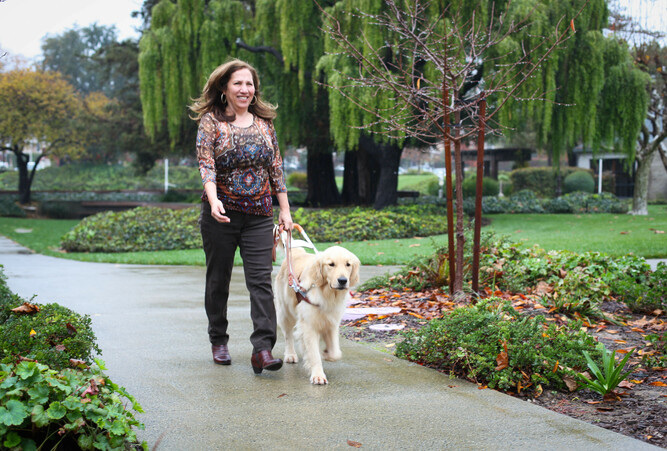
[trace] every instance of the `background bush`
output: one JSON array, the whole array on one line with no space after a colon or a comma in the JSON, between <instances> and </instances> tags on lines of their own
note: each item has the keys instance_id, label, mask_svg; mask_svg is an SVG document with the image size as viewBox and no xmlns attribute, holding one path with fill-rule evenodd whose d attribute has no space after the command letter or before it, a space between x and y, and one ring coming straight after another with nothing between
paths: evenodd
<instances>
[{"instance_id":1,"label":"background bush","mask_svg":"<svg viewBox=\"0 0 667 451\"><path fill-rule=\"evenodd\" d=\"M103 212L84 219L62 238L61 247L68 252L120 252L166 250L175 249L192 249L201 247L201 238L197 222L200 210L196 207L176 210L152 207L140 207L135 209L119 212Z\"/></svg>"},{"instance_id":2,"label":"background bush","mask_svg":"<svg viewBox=\"0 0 667 451\"><path fill-rule=\"evenodd\" d=\"M0 216L9 217L25 217L26 215L25 211L17 205L18 196L11 194L13 195L0 195Z\"/></svg>"},{"instance_id":3,"label":"background bush","mask_svg":"<svg viewBox=\"0 0 667 451\"><path fill-rule=\"evenodd\" d=\"M584 171L576 171L565 177L563 181L563 193L570 193L579 191L593 194L595 190L595 181L590 172Z\"/></svg>"},{"instance_id":4,"label":"background bush","mask_svg":"<svg viewBox=\"0 0 667 451\"><path fill-rule=\"evenodd\" d=\"M499 192L499 185L498 181L489 177L483 177L482 194L484 196L497 196ZM462 190L464 198L471 197L475 197L476 193L476 177L469 177L464 179L462 183Z\"/></svg>"},{"instance_id":5,"label":"background bush","mask_svg":"<svg viewBox=\"0 0 667 451\"><path fill-rule=\"evenodd\" d=\"M529 168L522 168L514 170L510 173L510 177L514 192L528 189L534 192L537 196L545 198L553 198L556 194L556 179L557 175L553 167L531 167ZM560 167L560 174L563 179L573 172L577 171L581 171L581 168L567 167Z\"/></svg>"},{"instance_id":6,"label":"background bush","mask_svg":"<svg viewBox=\"0 0 667 451\"><path fill-rule=\"evenodd\" d=\"M304 190L308 188L307 174L303 172L293 172L287 175L286 182L288 186L292 186L299 189Z\"/></svg>"},{"instance_id":7,"label":"background bush","mask_svg":"<svg viewBox=\"0 0 667 451\"><path fill-rule=\"evenodd\" d=\"M390 208L379 211L369 208L348 208L320 210L308 210L300 208L292 213L293 220L304 228L313 241L358 241L374 239L404 238L418 236L428 236L446 233L446 225L443 219L444 210L438 205L417 205L411 206Z\"/></svg>"}]
</instances>

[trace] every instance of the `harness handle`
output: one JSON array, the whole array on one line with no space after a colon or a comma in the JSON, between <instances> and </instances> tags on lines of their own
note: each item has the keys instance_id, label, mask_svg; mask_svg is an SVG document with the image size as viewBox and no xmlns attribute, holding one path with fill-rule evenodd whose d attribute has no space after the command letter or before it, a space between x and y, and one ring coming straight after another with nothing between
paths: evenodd
<instances>
[{"instance_id":1,"label":"harness handle","mask_svg":"<svg viewBox=\"0 0 667 451\"><path fill-rule=\"evenodd\" d=\"M309 304L318 307L320 306L312 303L308 298L307 293L308 291L301 285L298 279L294 274L292 266L291 252L292 238L292 231L288 229L286 231L282 224L274 228L274 243L272 253L273 261L276 262L276 246L281 237L282 232L285 232L287 237L283 242L285 249L286 259L288 267L288 284L295 292L298 302L304 301ZM303 229L299 224L293 223L294 228L298 230L307 241L311 248L317 253L317 251Z\"/></svg>"}]
</instances>

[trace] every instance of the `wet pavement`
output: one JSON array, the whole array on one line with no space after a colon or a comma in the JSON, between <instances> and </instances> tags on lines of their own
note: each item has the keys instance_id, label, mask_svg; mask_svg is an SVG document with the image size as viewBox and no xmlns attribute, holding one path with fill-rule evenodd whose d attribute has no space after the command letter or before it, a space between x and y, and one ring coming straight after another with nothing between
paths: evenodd
<instances>
[{"instance_id":1,"label":"wet pavement","mask_svg":"<svg viewBox=\"0 0 667 451\"><path fill-rule=\"evenodd\" d=\"M307 372L299 365L286 365L281 371L254 376L249 362L251 324L242 268L234 269L229 306L231 367L212 364L203 305L204 273L203 267L125 265L77 262L34 254L0 236L0 260L12 291L41 303L57 302L78 312L90 315L111 379L135 395L147 413L137 416L147 427L138 434L152 448L158 443L158 450L289 449L350 449L349 440L367 449L647 449L653 446L488 389L480 390L475 385L399 359L366 345L342 340L343 360L324 364L330 385L311 386ZM362 267L362 279L391 270L386 267ZM273 354L282 357L281 335Z\"/></svg>"}]
</instances>

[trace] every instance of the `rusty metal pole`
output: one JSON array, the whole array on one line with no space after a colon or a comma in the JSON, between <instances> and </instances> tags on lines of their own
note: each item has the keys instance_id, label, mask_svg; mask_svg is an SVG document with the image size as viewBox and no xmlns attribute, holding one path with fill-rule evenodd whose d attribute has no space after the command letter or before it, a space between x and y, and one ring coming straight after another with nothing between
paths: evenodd
<instances>
[{"instance_id":1,"label":"rusty metal pole","mask_svg":"<svg viewBox=\"0 0 667 451\"><path fill-rule=\"evenodd\" d=\"M477 163L476 186L475 211L474 230L473 260L472 271L472 289L474 293L479 293L479 271L480 249L481 222L482 210L482 197L484 169L484 151L486 100L482 91L482 99L480 103L479 120L479 127L477 145Z\"/></svg>"},{"instance_id":2,"label":"rusty metal pole","mask_svg":"<svg viewBox=\"0 0 667 451\"><path fill-rule=\"evenodd\" d=\"M448 87L446 82L447 64L447 48L445 41L442 95L443 107L444 111L443 122L443 127L444 131L443 135L445 158L446 178L445 176L446 194L447 222L448 244L449 276L449 288L450 294L454 294L455 270L455 254L454 237L453 204L452 171L450 141L448 137L449 129L450 115L448 105L449 96Z\"/></svg>"}]
</instances>

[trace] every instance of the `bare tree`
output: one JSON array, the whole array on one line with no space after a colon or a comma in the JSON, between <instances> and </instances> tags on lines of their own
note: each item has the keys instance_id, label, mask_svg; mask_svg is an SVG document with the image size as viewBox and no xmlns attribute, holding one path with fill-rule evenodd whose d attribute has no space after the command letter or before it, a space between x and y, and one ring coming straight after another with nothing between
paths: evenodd
<instances>
[{"instance_id":1,"label":"bare tree","mask_svg":"<svg viewBox=\"0 0 667 451\"><path fill-rule=\"evenodd\" d=\"M338 45L339 53L335 56L351 59L357 69L354 74L340 71L341 83L328 85L375 119L364 126L394 139L410 137L429 144L443 139L447 151L453 144L456 179L456 246L453 245L451 160L446 151L450 287L451 293L461 293L463 289L463 248L464 240L462 188L461 142L478 138L478 133L501 134L502 126L494 119L500 109L509 101L545 100L545 93L540 89L520 89L539 69L554 50L570 37L575 30L574 21L581 11L571 18L562 18L548 35L529 40L535 44L507 47L507 38L520 33L530 35L532 11L518 21L491 11L484 20L476 9L469 13L447 9L434 14L434 3L427 0L413 0L407 8L393 0L384 0L384 13L368 14L362 11L346 11L371 25L387 31L390 38L375 46L364 31L353 37L345 33L340 18L325 10L324 32ZM374 96L388 96L390 107L370 109L363 101L363 91L371 90ZM487 98L490 106L483 114L480 107Z\"/></svg>"}]
</instances>

